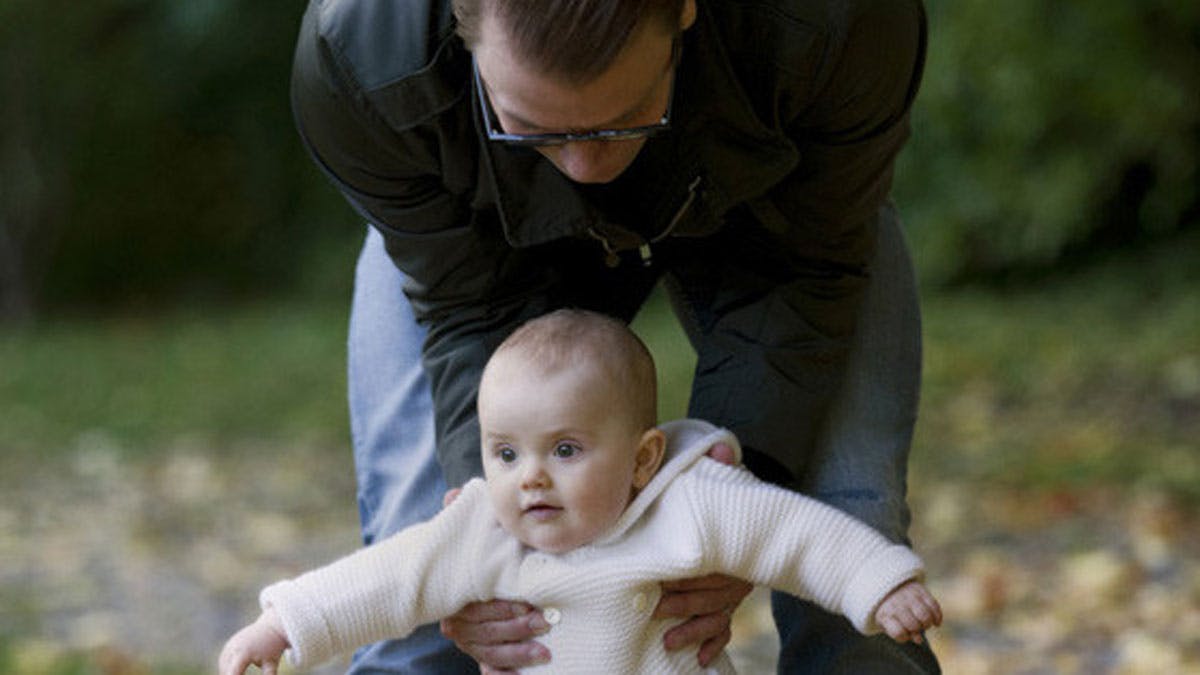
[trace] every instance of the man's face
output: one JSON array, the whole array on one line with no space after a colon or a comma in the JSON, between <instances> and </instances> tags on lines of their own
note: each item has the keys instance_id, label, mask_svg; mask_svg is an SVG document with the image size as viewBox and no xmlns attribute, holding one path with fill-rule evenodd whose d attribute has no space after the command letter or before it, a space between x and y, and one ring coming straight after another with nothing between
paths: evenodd
<instances>
[{"instance_id":1,"label":"man's face","mask_svg":"<svg viewBox=\"0 0 1200 675\"><path fill-rule=\"evenodd\" d=\"M649 478L637 477L638 446L644 430L639 428L611 385L593 367L544 369L512 353L494 357L481 383L478 404L484 470L493 507L502 526L528 546L551 553L563 553L595 540L617 521L630 500L635 488Z\"/></svg>"},{"instance_id":2,"label":"man's face","mask_svg":"<svg viewBox=\"0 0 1200 675\"><path fill-rule=\"evenodd\" d=\"M560 133L634 127L652 124L663 118L673 87L672 34L659 25L645 25L635 32L609 69L588 84L569 84L549 77L526 66L513 52L503 31L490 19L485 19L475 54L479 72L498 121L505 132L514 134ZM645 143L645 138L635 140L578 142L536 148L568 178L581 183L605 183L614 180L632 163ZM691 15L685 12L689 26Z\"/></svg>"}]
</instances>

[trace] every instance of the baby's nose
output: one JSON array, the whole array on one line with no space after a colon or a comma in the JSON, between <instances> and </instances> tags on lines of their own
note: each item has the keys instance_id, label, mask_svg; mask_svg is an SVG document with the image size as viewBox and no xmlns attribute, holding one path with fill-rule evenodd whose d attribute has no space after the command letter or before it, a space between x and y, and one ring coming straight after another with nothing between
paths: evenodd
<instances>
[{"instance_id":1,"label":"baby's nose","mask_svg":"<svg viewBox=\"0 0 1200 675\"><path fill-rule=\"evenodd\" d=\"M534 463L526 472L523 476L522 483L522 488L527 489L543 489L550 486L550 479L549 475L539 463Z\"/></svg>"}]
</instances>

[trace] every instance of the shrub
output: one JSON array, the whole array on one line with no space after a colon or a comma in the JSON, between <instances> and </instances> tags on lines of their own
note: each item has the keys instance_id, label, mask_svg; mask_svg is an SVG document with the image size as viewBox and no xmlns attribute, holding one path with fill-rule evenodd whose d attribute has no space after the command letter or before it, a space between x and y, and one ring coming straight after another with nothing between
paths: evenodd
<instances>
[{"instance_id":1,"label":"shrub","mask_svg":"<svg viewBox=\"0 0 1200 675\"><path fill-rule=\"evenodd\" d=\"M283 0L96 0L84 3L7 0L0 4L0 74L7 85L0 113L6 129L0 144L0 245L0 252L20 263L27 304L55 307L129 302L152 303L280 289L304 282L312 269L309 258L335 240L357 239L361 230L347 228L351 214L304 154L293 126L288 101L291 55L304 4Z\"/></svg>"},{"instance_id":2,"label":"shrub","mask_svg":"<svg viewBox=\"0 0 1200 675\"><path fill-rule=\"evenodd\" d=\"M1196 218L1200 121L1200 3L1171 0L1066 0L1062 2L969 0L929 1L931 41L925 79L913 116L914 136L898 167L896 194L909 223L919 264L927 280L943 282L1018 268L1050 266L1076 248L1119 245L1142 236L1168 232Z\"/></svg>"}]
</instances>

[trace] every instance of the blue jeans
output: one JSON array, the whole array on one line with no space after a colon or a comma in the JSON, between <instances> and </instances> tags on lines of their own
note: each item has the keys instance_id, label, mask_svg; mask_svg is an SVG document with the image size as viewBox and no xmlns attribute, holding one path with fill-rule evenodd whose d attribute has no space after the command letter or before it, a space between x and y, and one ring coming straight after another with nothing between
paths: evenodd
<instances>
[{"instance_id":1,"label":"blue jeans","mask_svg":"<svg viewBox=\"0 0 1200 675\"><path fill-rule=\"evenodd\" d=\"M907 456L916 414L920 373L920 324L912 266L894 213L890 207L881 211L879 244L844 387L834 405L828 426L809 463L802 490L864 520L895 541L906 541L910 515L905 501ZM364 542L368 544L407 526L427 519L439 510L446 487L435 457L432 403L427 380L419 359L425 331L416 324L401 289L403 278L387 256L379 233L371 230L358 263L349 337L349 376L351 421L359 490L358 498ZM779 673L939 673L936 661L927 647L896 644L884 636L862 637L846 620L786 594L773 593L772 606L781 639ZM479 668L430 625L403 640L380 643L359 650L349 672L477 673Z\"/></svg>"},{"instance_id":2,"label":"blue jeans","mask_svg":"<svg viewBox=\"0 0 1200 675\"><path fill-rule=\"evenodd\" d=\"M361 527L365 545L434 516L441 508L446 486L435 456L435 436L430 386L420 361L425 330L415 322L408 302L401 289L404 279L386 254L380 234L371 229L357 265L348 344L349 401ZM478 673L478 665L442 636L437 625L426 625L404 640L376 643L356 652L350 673Z\"/></svg>"}]
</instances>

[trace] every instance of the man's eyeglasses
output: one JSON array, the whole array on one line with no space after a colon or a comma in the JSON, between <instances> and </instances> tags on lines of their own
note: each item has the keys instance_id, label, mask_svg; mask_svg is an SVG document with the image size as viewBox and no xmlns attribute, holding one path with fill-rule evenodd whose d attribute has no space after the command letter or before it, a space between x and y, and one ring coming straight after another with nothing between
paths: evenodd
<instances>
[{"instance_id":1,"label":"man's eyeglasses","mask_svg":"<svg viewBox=\"0 0 1200 675\"><path fill-rule=\"evenodd\" d=\"M517 146L532 147L557 146L577 142L600 141L625 141L651 137L669 131L675 91L676 73L671 73L672 83L665 112L657 122L647 125L615 129L600 129L576 132L524 134L505 133L497 118L479 74L477 63L472 58L473 82L488 140ZM670 66L673 70L679 61L681 40L677 37L672 45L672 56Z\"/></svg>"}]
</instances>

